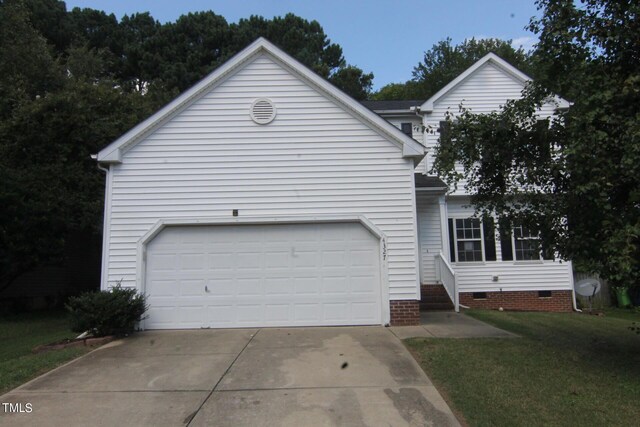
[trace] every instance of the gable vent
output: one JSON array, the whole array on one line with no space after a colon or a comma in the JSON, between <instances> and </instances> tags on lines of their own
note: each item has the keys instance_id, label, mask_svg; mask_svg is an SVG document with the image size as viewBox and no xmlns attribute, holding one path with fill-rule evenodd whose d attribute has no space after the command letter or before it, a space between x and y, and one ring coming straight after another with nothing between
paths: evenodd
<instances>
[{"instance_id":1,"label":"gable vent","mask_svg":"<svg viewBox=\"0 0 640 427\"><path fill-rule=\"evenodd\" d=\"M251 107L250 114L251 118L255 123L264 125L269 123L275 119L276 113L276 108L270 100L265 98L255 100Z\"/></svg>"}]
</instances>

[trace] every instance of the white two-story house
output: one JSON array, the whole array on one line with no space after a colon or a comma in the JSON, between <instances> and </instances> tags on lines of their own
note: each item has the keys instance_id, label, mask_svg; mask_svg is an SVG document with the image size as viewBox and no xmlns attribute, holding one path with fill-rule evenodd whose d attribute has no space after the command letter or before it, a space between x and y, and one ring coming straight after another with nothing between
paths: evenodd
<instances>
[{"instance_id":1,"label":"white two-story house","mask_svg":"<svg viewBox=\"0 0 640 427\"><path fill-rule=\"evenodd\" d=\"M427 100L389 101L363 101L365 105L426 146L428 152L415 171L421 292L423 305L429 306L430 299L434 299L434 306L441 307L443 289L456 309L460 306L499 309L557 311L570 311L574 307L572 263L551 258L545 259L533 242L538 236L525 228L519 227L513 230L500 230L492 223L485 223L474 216L474 208L470 205L468 193L463 180L456 189L449 187L437 177L431 174L434 158L434 148L445 125L445 114L457 114L461 105L475 113L487 113L499 110L508 100L520 98L522 91L530 78L495 54L488 54ZM570 103L557 97L549 101L538 113L541 118L549 118L558 109L568 108Z\"/></svg>"},{"instance_id":2,"label":"white two-story house","mask_svg":"<svg viewBox=\"0 0 640 427\"><path fill-rule=\"evenodd\" d=\"M494 111L509 98L518 97L528 78L493 54L485 57L428 101L357 102L266 40L260 38L166 106L94 156L106 173L102 284L104 290L118 283L146 294L150 312L142 327L149 329L392 324L403 325L418 324L420 303L428 308L430 299L456 310L461 306L511 309L569 311L573 305L571 262L543 259L532 248L527 230L498 230L474 218L464 188L451 192L441 180L428 174L438 134L423 129L437 129L447 110L456 110L461 102L476 112ZM551 105L540 114L552 114L556 106Z\"/></svg>"}]
</instances>

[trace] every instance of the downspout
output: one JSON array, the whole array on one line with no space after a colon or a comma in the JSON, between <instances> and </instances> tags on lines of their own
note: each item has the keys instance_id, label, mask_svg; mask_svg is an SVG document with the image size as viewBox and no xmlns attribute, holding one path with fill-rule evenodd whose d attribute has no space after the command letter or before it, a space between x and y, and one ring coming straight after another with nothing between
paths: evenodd
<instances>
[{"instance_id":1,"label":"downspout","mask_svg":"<svg viewBox=\"0 0 640 427\"><path fill-rule=\"evenodd\" d=\"M577 303L575 295L575 289L572 289L572 297L573 307L574 311L581 313L582 313L582 310L577 308Z\"/></svg>"},{"instance_id":2,"label":"downspout","mask_svg":"<svg viewBox=\"0 0 640 427\"><path fill-rule=\"evenodd\" d=\"M98 169L104 172L106 176L105 191L105 205L103 214L102 245L101 264L100 285L100 289L103 290L106 288L106 273L107 269L106 265L106 243L107 235L106 237L107 221L107 205L108 185L110 176L109 175L110 173L109 168L106 168L99 163L97 158L97 154L90 155L91 159L96 161Z\"/></svg>"},{"instance_id":3,"label":"downspout","mask_svg":"<svg viewBox=\"0 0 640 427\"><path fill-rule=\"evenodd\" d=\"M106 173L108 173L108 169L104 167L98 162L97 165L98 169ZM90 155L90 157L91 159L97 161L97 154L94 154Z\"/></svg>"},{"instance_id":4,"label":"downspout","mask_svg":"<svg viewBox=\"0 0 640 427\"><path fill-rule=\"evenodd\" d=\"M420 118L420 121L422 129L422 144L427 151L427 139L425 130L426 130L425 124L424 122L425 118L421 110L420 106L410 106L410 111ZM424 171L420 172L424 175L428 175L428 160L425 154L424 163Z\"/></svg>"},{"instance_id":5,"label":"downspout","mask_svg":"<svg viewBox=\"0 0 640 427\"><path fill-rule=\"evenodd\" d=\"M582 310L577 308L577 303L575 293L575 287L573 269L572 262L568 261L570 273L571 290L572 294L572 302L574 311L581 313L582 313Z\"/></svg>"}]
</instances>

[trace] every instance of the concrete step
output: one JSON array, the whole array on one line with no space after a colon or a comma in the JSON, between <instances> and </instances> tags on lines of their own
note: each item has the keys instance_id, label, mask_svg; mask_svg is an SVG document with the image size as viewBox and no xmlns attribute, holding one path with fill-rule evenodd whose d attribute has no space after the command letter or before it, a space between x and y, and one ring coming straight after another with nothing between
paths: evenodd
<instances>
[{"instance_id":1,"label":"concrete step","mask_svg":"<svg viewBox=\"0 0 640 427\"><path fill-rule=\"evenodd\" d=\"M449 303L420 303L420 311L434 311L453 310L453 304Z\"/></svg>"}]
</instances>

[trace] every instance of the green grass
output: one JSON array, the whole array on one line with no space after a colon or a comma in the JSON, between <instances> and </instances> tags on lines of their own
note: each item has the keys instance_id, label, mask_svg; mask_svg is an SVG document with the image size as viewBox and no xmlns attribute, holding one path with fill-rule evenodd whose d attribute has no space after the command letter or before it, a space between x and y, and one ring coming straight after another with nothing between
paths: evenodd
<instances>
[{"instance_id":1,"label":"green grass","mask_svg":"<svg viewBox=\"0 0 640 427\"><path fill-rule=\"evenodd\" d=\"M61 311L52 312L32 313L0 318L0 394L7 391L86 352L86 348L70 348L33 354L32 349L39 345L47 344L76 336L69 328L65 313Z\"/></svg>"},{"instance_id":2,"label":"green grass","mask_svg":"<svg viewBox=\"0 0 640 427\"><path fill-rule=\"evenodd\" d=\"M471 316L520 335L519 339L409 339L406 343L440 391L444 394L455 412L461 415L469 425L526 426L540 425L551 426L581 425L590 426L625 426L638 424L640 393L640 336L627 329L635 318L640 322L640 314L630 311L601 317L589 315L546 313L521 313L472 310L467 313Z\"/></svg>"},{"instance_id":3,"label":"green grass","mask_svg":"<svg viewBox=\"0 0 640 427\"><path fill-rule=\"evenodd\" d=\"M601 310L605 316L617 318L630 321L640 322L640 307L636 307L632 308L608 308Z\"/></svg>"}]
</instances>

